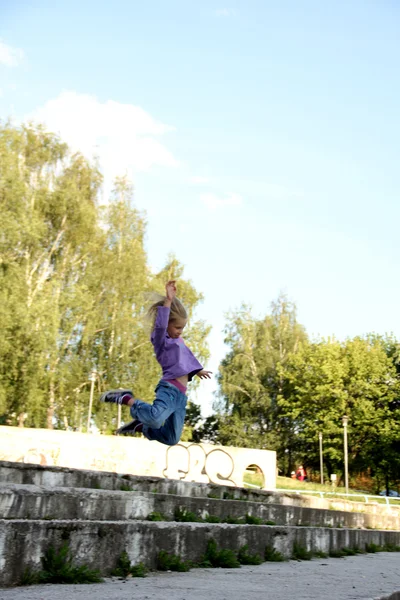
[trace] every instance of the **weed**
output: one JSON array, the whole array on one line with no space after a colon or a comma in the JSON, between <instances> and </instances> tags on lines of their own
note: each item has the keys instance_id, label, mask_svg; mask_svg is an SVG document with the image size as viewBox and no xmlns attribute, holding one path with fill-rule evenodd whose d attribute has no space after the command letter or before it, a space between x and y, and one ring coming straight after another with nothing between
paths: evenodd
<instances>
[{"instance_id":1,"label":"weed","mask_svg":"<svg viewBox=\"0 0 400 600\"><path fill-rule=\"evenodd\" d=\"M220 499L220 495L215 493L211 493L211 492L207 494L207 497L211 499Z\"/></svg>"},{"instance_id":2,"label":"weed","mask_svg":"<svg viewBox=\"0 0 400 600\"><path fill-rule=\"evenodd\" d=\"M212 515L208 515L204 520L205 522L210 523L221 523L221 519L219 517Z\"/></svg>"},{"instance_id":3,"label":"weed","mask_svg":"<svg viewBox=\"0 0 400 600\"><path fill-rule=\"evenodd\" d=\"M226 549L218 550L217 543L212 539L208 541L206 552L201 561L199 565L204 567L223 568L237 568L241 566L236 555L232 550Z\"/></svg>"},{"instance_id":4,"label":"weed","mask_svg":"<svg viewBox=\"0 0 400 600\"><path fill-rule=\"evenodd\" d=\"M334 558L342 558L345 556L345 552L343 550L337 549L339 550L330 550L329 555L329 557Z\"/></svg>"},{"instance_id":5,"label":"weed","mask_svg":"<svg viewBox=\"0 0 400 600\"><path fill-rule=\"evenodd\" d=\"M124 484L123 483L120 487L120 491L127 491L129 492L133 491L130 485Z\"/></svg>"},{"instance_id":6,"label":"weed","mask_svg":"<svg viewBox=\"0 0 400 600\"><path fill-rule=\"evenodd\" d=\"M259 554L250 554L248 551L248 545L244 545L239 549L238 556L238 560L240 564L247 565L259 565L263 562Z\"/></svg>"},{"instance_id":7,"label":"weed","mask_svg":"<svg viewBox=\"0 0 400 600\"><path fill-rule=\"evenodd\" d=\"M190 564L187 562L182 560L178 555L170 554L163 550L159 552L157 559L157 569L161 571L172 571L185 572L190 570Z\"/></svg>"},{"instance_id":8,"label":"weed","mask_svg":"<svg viewBox=\"0 0 400 600\"><path fill-rule=\"evenodd\" d=\"M174 520L180 522L198 522L202 520L194 513L183 508L179 507L178 506L175 510L174 516Z\"/></svg>"},{"instance_id":9,"label":"weed","mask_svg":"<svg viewBox=\"0 0 400 600\"><path fill-rule=\"evenodd\" d=\"M397 546L393 544L385 544L385 546L383 548L384 551L389 552L400 552L400 546Z\"/></svg>"},{"instance_id":10,"label":"weed","mask_svg":"<svg viewBox=\"0 0 400 600\"><path fill-rule=\"evenodd\" d=\"M318 550L313 553L316 558L327 558L328 556L328 554L320 550Z\"/></svg>"},{"instance_id":11,"label":"weed","mask_svg":"<svg viewBox=\"0 0 400 600\"><path fill-rule=\"evenodd\" d=\"M69 553L69 549L67 544L63 544L58 552L52 547L49 548L42 559L43 570L38 573L38 580L42 583L68 583L72 584L95 583L101 582L102 580L97 570L91 570L87 565L73 566L73 560Z\"/></svg>"},{"instance_id":12,"label":"weed","mask_svg":"<svg viewBox=\"0 0 400 600\"><path fill-rule=\"evenodd\" d=\"M383 548L380 546L372 542L370 543L366 543L365 546L365 551L368 553L372 553L381 552Z\"/></svg>"},{"instance_id":13,"label":"weed","mask_svg":"<svg viewBox=\"0 0 400 600\"><path fill-rule=\"evenodd\" d=\"M146 566L141 562L131 567L131 573L132 577L145 577L147 576L148 570Z\"/></svg>"},{"instance_id":14,"label":"weed","mask_svg":"<svg viewBox=\"0 0 400 600\"><path fill-rule=\"evenodd\" d=\"M266 561L271 562L282 562L286 560L282 553L278 551L274 548L271 546L267 545L265 549L264 557Z\"/></svg>"},{"instance_id":15,"label":"weed","mask_svg":"<svg viewBox=\"0 0 400 600\"><path fill-rule=\"evenodd\" d=\"M26 568L24 571L20 581L20 585L23 586L33 585L38 583L39 582L39 578L38 573L34 571L30 568Z\"/></svg>"},{"instance_id":16,"label":"weed","mask_svg":"<svg viewBox=\"0 0 400 600\"><path fill-rule=\"evenodd\" d=\"M223 499L226 500L233 500L235 499L233 494L232 494L228 492L223 492Z\"/></svg>"},{"instance_id":17,"label":"weed","mask_svg":"<svg viewBox=\"0 0 400 600\"><path fill-rule=\"evenodd\" d=\"M249 514L246 514L245 519L246 524L255 525L261 525L263 524L263 520L261 518L253 516Z\"/></svg>"},{"instance_id":18,"label":"weed","mask_svg":"<svg viewBox=\"0 0 400 600\"><path fill-rule=\"evenodd\" d=\"M294 542L292 553L292 559L297 560L311 560L312 558L312 552L308 551L307 550L307 549L296 542Z\"/></svg>"},{"instance_id":19,"label":"weed","mask_svg":"<svg viewBox=\"0 0 400 600\"><path fill-rule=\"evenodd\" d=\"M129 559L128 554L124 550L118 559L116 567L111 573L112 576L122 577L126 578L130 574L131 570L131 563Z\"/></svg>"},{"instance_id":20,"label":"weed","mask_svg":"<svg viewBox=\"0 0 400 600\"><path fill-rule=\"evenodd\" d=\"M356 548L344 547L342 550L343 554L346 556L354 556L358 553Z\"/></svg>"},{"instance_id":21,"label":"weed","mask_svg":"<svg viewBox=\"0 0 400 600\"><path fill-rule=\"evenodd\" d=\"M127 578L128 576L137 577L146 577L148 571L143 563L133 566L130 561L128 555L125 550L120 556L117 562L116 568L112 571L111 575L119 577Z\"/></svg>"},{"instance_id":22,"label":"weed","mask_svg":"<svg viewBox=\"0 0 400 600\"><path fill-rule=\"evenodd\" d=\"M224 523L231 524L245 524L245 520L244 518L240 518L232 517L229 515L223 520Z\"/></svg>"},{"instance_id":23,"label":"weed","mask_svg":"<svg viewBox=\"0 0 400 600\"><path fill-rule=\"evenodd\" d=\"M276 522L271 520L268 520L264 523L267 525L273 526L276 525Z\"/></svg>"},{"instance_id":24,"label":"weed","mask_svg":"<svg viewBox=\"0 0 400 600\"><path fill-rule=\"evenodd\" d=\"M168 521L167 517L161 513L156 511L152 511L147 517L147 520L150 521Z\"/></svg>"}]
</instances>

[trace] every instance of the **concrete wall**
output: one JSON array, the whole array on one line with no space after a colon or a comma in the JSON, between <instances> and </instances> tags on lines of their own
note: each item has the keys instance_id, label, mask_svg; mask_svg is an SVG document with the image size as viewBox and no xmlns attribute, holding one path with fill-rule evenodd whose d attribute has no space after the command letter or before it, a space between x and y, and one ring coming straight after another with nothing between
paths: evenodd
<instances>
[{"instance_id":1,"label":"concrete wall","mask_svg":"<svg viewBox=\"0 0 400 600\"><path fill-rule=\"evenodd\" d=\"M242 487L244 470L251 465L257 466L264 476L264 489L272 490L276 489L276 452L270 451L218 446L207 444L180 443L170 447L142 438L107 436L41 429L34 429L0 426L0 460L83 469L159 477L204 483L212 483Z\"/></svg>"}]
</instances>

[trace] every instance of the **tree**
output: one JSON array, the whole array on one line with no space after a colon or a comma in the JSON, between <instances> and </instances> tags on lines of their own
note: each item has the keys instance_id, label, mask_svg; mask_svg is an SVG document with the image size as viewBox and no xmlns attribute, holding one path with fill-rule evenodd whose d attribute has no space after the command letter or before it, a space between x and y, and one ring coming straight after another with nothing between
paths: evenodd
<instances>
[{"instance_id":1,"label":"tree","mask_svg":"<svg viewBox=\"0 0 400 600\"><path fill-rule=\"evenodd\" d=\"M221 364L218 380L220 385L221 395L219 403L216 407L220 417L220 425L218 440L235 445L275 449L280 445L280 430L275 426L279 408L277 401L282 391L283 381L281 370L302 341L307 337L304 328L297 322L295 306L282 293L272 305L271 314L260 320L254 319L248 306L242 306L239 310L229 315L225 341L231 349Z\"/></svg>"},{"instance_id":2,"label":"tree","mask_svg":"<svg viewBox=\"0 0 400 600\"><path fill-rule=\"evenodd\" d=\"M190 315L189 342L195 353L205 360L208 355L207 336L209 329L203 322L194 322L195 309L202 297L184 277L182 265L173 257L168 257L164 270L154 275L148 267L144 241L146 229L145 217L134 207L132 186L125 178L118 179L112 196L105 206L100 207L97 200L101 182L99 171L79 154L71 154L66 145L39 126L30 125L17 128L8 123L0 126L0 217L2 224L0 239L0 418L3 423L84 430L87 419L91 372L95 373L96 385L91 421L103 432L112 431L117 424L115 409L98 403L98 391L119 385L134 387L135 394L151 401L160 372L155 360L144 318L146 307L146 292L154 288L163 291L166 275L178 278L180 293Z\"/></svg>"}]
</instances>

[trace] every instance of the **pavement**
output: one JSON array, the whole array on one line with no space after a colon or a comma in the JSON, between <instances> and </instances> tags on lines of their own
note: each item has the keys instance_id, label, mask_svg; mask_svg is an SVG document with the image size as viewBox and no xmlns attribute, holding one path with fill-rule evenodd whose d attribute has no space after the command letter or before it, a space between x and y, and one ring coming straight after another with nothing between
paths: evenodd
<instances>
[{"instance_id":1,"label":"pavement","mask_svg":"<svg viewBox=\"0 0 400 600\"><path fill-rule=\"evenodd\" d=\"M287 600L291 597L295 600L370 600L383 599L400 590L400 553L378 553L341 558L315 559L311 561L292 561L281 563L264 563L259 566L243 566L239 569L194 569L187 573L152 573L144 579L133 578L124 581L118 578L108 579L103 584L75 585L46 585L0 589L0 600L167 600Z\"/></svg>"}]
</instances>

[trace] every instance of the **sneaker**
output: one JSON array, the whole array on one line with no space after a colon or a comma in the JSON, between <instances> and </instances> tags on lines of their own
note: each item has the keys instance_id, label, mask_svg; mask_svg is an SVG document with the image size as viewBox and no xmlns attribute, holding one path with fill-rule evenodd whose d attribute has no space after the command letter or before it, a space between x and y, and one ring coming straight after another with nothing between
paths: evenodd
<instances>
[{"instance_id":1,"label":"sneaker","mask_svg":"<svg viewBox=\"0 0 400 600\"><path fill-rule=\"evenodd\" d=\"M109 403L113 403L121 405L123 404L127 404L127 398L124 397L129 396L133 398L133 392L130 390L121 389L117 390L111 390L103 393L100 398L101 402Z\"/></svg>"},{"instance_id":2,"label":"sneaker","mask_svg":"<svg viewBox=\"0 0 400 600\"><path fill-rule=\"evenodd\" d=\"M116 435L126 434L130 435L134 435L136 433L141 433L143 428L143 424L139 421L136 419L131 422L121 427L116 431Z\"/></svg>"}]
</instances>

